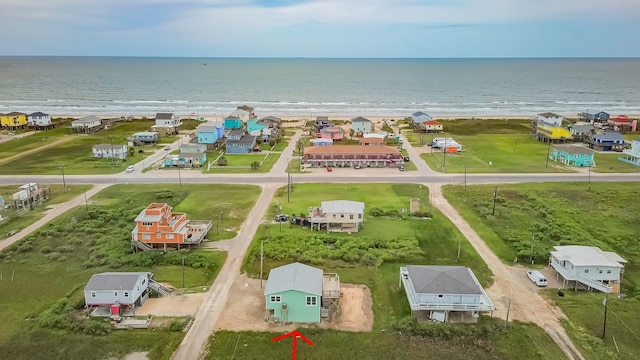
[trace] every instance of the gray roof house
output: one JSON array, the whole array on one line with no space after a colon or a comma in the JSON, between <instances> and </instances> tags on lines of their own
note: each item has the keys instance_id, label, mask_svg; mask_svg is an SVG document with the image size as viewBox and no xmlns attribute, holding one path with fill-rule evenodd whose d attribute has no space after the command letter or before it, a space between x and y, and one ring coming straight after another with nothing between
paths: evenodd
<instances>
[{"instance_id":1,"label":"gray roof house","mask_svg":"<svg viewBox=\"0 0 640 360\"><path fill-rule=\"evenodd\" d=\"M269 314L268 319L282 322L317 323L330 309L332 304L336 304L340 296L340 284L338 274L324 274L323 270L297 262L271 269L264 292L266 308Z\"/></svg>"},{"instance_id":2,"label":"gray roof house","mask_svg":"<svg viewBox=\"0 0 640 360\"><path fill-rule=\"evenodd\" d=\"M595 127L591 124L575 124L577 125L573 125L569 126L569 129L572 134L574 138L574 139L582 137L583 138L591 134L595 131Z\"/></svg>"},{"instance_id":3,"label":"gray roof house","mask_svg":"<svg viewBox=\"0 0 640 360\"><path fill-rule=\"evenodd\" d=\"M71 126L76 132L87 133L93 132L97 131L102 128L102 119L94 115L90 115L73 121L71 122Z\"/></svg>"},{"instance_id":4,"label":"gray roof house","mask_svg":"<svg viewBox=\"0 0 640 360\"><path fill-rule=\"evenodd\" d=\"M333 201L323 201L320 207L309 207L309 216L311 224L311 230L322 230L338 232L357 232L364 219L364 212L365 204L362 202L343 200L335 200Z\"/></svg>"},{"instance_id":5,"label":"gray roof house","mask_svg":"<svg viewBox=\"0 0 640 360\"><path fill-rule=\"evenodd\" d=\"M152 279L152 274L147 272L105 272L92 275L84 290L85 300L86 306L110 306L114 304L141 306L150 297L150 291L149 286Z\"/></svg>"},{"instance_id":6,"label":"gray roof house","mask_svg":"<svg viewBox=\"0 0 640 360\"><path fill-rule=\"evenodd\" d=\"M495 310L493 304L475 276L469 268L461 266L425 266L410 265L400 268L400 281L405 290L411 309L412 315L420 321L429 320L443 322L477 322L481 312Z\"/></svg>"},{"instance_id":7,"label":"gray roof house","mask_svg":"<svg viewBox=\"0 0 640 360\"><path fill-rule=\"evenodd\" d=\"M226 152L229 154L246 154L252 151L256 145L256 136L253 136L246 133L244 129L237 129L232 131L227 135L226 142Z\"/></svg>"},{"instance_id":8,"label":"gray roof house","mask_svg":"<svg viewBox=\"0 0 640 360\"><path fill-rule=\"evenodd\" d=\"M371 133L374 129L374 127L372 121L363 117L359 116L351 120L351 127L353 131L357 134L364 134Z\"/></svg>"}]
</instances>

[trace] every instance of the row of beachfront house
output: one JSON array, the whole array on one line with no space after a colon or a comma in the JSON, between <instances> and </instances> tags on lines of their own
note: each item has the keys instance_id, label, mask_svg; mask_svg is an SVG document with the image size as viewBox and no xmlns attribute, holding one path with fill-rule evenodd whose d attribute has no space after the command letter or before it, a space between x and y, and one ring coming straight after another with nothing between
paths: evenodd
<instances>
[{"instance_id":1,"label":"row of beachfront house","mask_svg":"<svg viewBox=\"0 0 640 360\"><path fill-rule=\"evenodd\" d=\"M42 112L35 112L27 115L27 114L19 112L13 112L5 114L0 113L0 128L7 130L15 130L29 128L40 130L50 129L54 127L50 115Z\"/></svg>"}]
</instances>

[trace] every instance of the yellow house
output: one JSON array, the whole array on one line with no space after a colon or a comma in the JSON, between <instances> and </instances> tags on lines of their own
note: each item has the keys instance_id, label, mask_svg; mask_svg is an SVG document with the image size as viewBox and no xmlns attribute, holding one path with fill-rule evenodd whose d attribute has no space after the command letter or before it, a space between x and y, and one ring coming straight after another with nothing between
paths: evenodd
<instances>
[{"instance_id":1,"label":"yellow house","mask_svg":"<svg viewBox=\"0 0 640 360\"><path fill-rule=\"evenodd\" d=\"M567 129L561 126L554 124L549 123L542 121L538 121L537 128L537 139L544 142L563 142L568 140L572 140L572 133Z\"/></svg>"},{"instance_id":2,"label":"yellow house","mask_svg":"<svg viewBox=\"0 0 640 360\"><path fill-rule=\"evenodd\" d=\"M24 128L27 124L27 115L23 113L17 112L12 112L7 114L0 114L0 126L4 128Z\"/></svg>"}]
</instances>

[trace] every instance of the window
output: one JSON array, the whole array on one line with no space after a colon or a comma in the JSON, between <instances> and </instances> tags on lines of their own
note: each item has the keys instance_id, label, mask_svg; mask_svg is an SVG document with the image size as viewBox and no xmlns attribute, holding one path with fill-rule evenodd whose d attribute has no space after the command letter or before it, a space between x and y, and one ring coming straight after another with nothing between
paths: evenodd
<instances>
[{"instance_id":1,"label":"window","mask_svg":"<svg viewBox=\"0 0 640 360\"><path fill-rule=\"evenodd\" d=\"M362 214L358 214L358 219L362 219Z\"/></svg>"},{"instance_id":2,"label":"window","mask_svg":"<svg viewBox=\"0 0 640 360\"><path fill-rule=\"evenodd\" d=\"M128 297L127 298L129 297L129 292L124 292L124 297Z\"/></svg>"},{"instance_id":3,"label":"window","mask_svg":"<svg viewBox=\"0 0 640 360\"><path fill-rule=\"evenodd\" d=\"M150 222L142 222L142 225L145 226L152 226L152 223Z\"/></svg>"},{"instance_id":4,"label":"window","mask_svg":"<svg viewBox=\"0 0 640 360\"><path fill-rule=\"evenodd\" d=\"M281 302L281 296L272 295L271 297L270 295L270 302L274 303L278 303Z\"/></svg>"},{"instance_id":5,"label":"window","mask_svg":"<svg viewBox=\"0 0 640 360\"><path fill-rule=\"evenodd\" d=\"M314 296L307 296L306 299L306 305L309 306L315 306L317 305L316 300L318 299Z\"/></svg>"},{"instance_id":6,"label":"window","mask_svg":"<svg viewBox=\"0 0 640 360\"><path fill-rule=\"evenodd\" d=\"M98 297L97 296L95 291L92 291L91 293L91 297L94 298Z\"/></svg>"},{"instance_id":7,"label":"window","mask_svg":"<svg viewBox=\"0 0 640 360\"><path fill-rule=\"evenodd\" d=\"M333 214L333 219L336 219L336 214Z\"/></svg>"},{"instance_id":8,"label":"window","mask_svg":"<svg viewBox=\"0 0 640 360\"><path fill-rule=\"evenodd\" d=\"M158 239L160 239L162 236L162 234L160 233L158 233L156 234Z\"/></svg>"},{"instance_id":9,"label":"window","mask_svg":"<svg viewBox=\"0 0 640 360\"><path fill-rule=\"evenodd\" d=\"M344 214L341 214L341 218L344 218Z\"/></svg>"},{"instance_id":10,"label":"window","mask_svg":"<svg viewBox=\"0 0 640 360\"><path fill-rule=\"evenodd\" d=\"M602 274L603 272L603 270L599 270L599 274Z\"/></svg>"},{"instance_id":11,"label":"window","mask_svg":"<svg viewBox=\"0 0 640 360\"><path fill-rule=\"evenodd\" d=\"M114 296L117 297L118 297L118 291L114 291Z\"/></svg>"},{"instance_id":12,"label":"window","mask_svg":"<svg viewBox=\"0 0 640 360\"><path fill-rule=\"evenodd\" d=\"M607 274L611 274L612 270L607 270Z\"/></svg>"},{"instance_id":13,"label":"window","mask_svg":"<svg viewBox=\"0 0 640 360\"><path fill-rule=\"evenodd\" d=\"M150 234L148 233L142 233L142 239L145 240L149 240L150 238Z\"/></svg>"},{"instance_id":14,"label":"window","mask_svg":"<svg viewBox=\"0 0 640 360\"><path fill-rule=\"evenodd\" d=\"M350 220L353 220L354 219L354 215L352 214L350 214Z\"/></svg>"},{"instance_id":15,"label":"window","mask_svg":"<svg viewBox=\"0 0 640 360\"><path fill-rule=\"evenodd\" d=\"M174 239L174 235L173 233L170 233L166 234L166 239Z\"/></svg>"},{"instance_id":16,"label":"window","mask_svg":"<svg viewBox=\"0 0 640 360\"><path fill-rule=\"evenodd\" d=\"M438 298L442 298L445 296L443 294L439 294L438 297Z\"/></svg>"},{"instance_id":17,"label":"window","mask_svg":"<svg viewBox=\"0 0 640 360\"><path fill-rule=\"evenodd\" d=\"M585 273L589 273L589 269L585 269L584 272Z\"/></svg>"}]
</instances>

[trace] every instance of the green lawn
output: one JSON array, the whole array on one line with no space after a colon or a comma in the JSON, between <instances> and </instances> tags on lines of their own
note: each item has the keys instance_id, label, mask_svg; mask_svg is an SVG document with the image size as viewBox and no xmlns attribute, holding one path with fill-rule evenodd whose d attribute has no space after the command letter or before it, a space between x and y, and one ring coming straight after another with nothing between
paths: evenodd
<instances>
[{"instance_id":1,"label":"green lawn","mask_svg":"<svg viewBox=\"0 0 640 360\"><path fill-rule=\"evenodd\" d=\"M39 131L32 135L21 138L16 138L6 142L0 143L0 159L15 155L25 151L34 149L48 144L68 134L68 130L61 125L56 128L51 130Z\"/></svg>"},{"instance_id":2,"label":"green lawn","mask_svg":"<svg viewBox=\"0 0 640 360\"><path fill-rule=\"evenodd\" d=\"M620 354L610 357L616 350L611 337L606 338L604 345L597 338L601 335L602 309L602 294L581 292L565 291L565 297L559 297L550 290L550 297L570 316L566 328L590 358L640 358L639 339L631 334L624 324L634 324L636 331L640 319L636 311L640 305L640 294L637 290L640 280L640 247L637 240L640 236L639 220L640 204L632 200L640 195L640 187L635 183L592 183L592 190L588 192L586 183L547 183L542 184L518 184L498 186L495 215L492 215L494 186L468 186L466 192L462 186L447 186L444 190L445 196L459 211L489 246L503 261L510 263L517 257L522 262L528 262L532 253L531 248L532 229L534 234L533 258L538 265L547 265L549 251L556 245L576 245L597 246L606 251L614 251L627 260L622 287L623 299L609 298L611 309L619 315L610 315L610 335L615 337L621 350Z\"/></svg>"},{"instance_id":3,"label":"green lawn","mask_svg":"<svg viewBox=\"0 0 640 360\"><path fill-rule=\"evenodd\" d=\"M69 130L60 126L54 130L41 132L33 136L39 136L35 138L30 137L10 141L4 144L0 144L0 155L9 156L28 149L32 149L42 146L50 141L40 141L45 134L52 134L59 138L63 136L70 138L70 140L24 157L18 158L0 165L0 172L19 174L62 174L61 165L64 164L65 174L106 174L124 171L127 166L142 160L157 150L161 148L161 145L153 145L141 147L134 147L134 155L125 160L99 159L92 157L92 146L98 144L107 144L112 142L116 145L128 143L126 138L135 132L148 130L154 122L141 120L134 121L120 123L109 129L103 130L91 135L70 134ZM167 141L174 141L176 137L166 137ZM15 141L17 146L17 150L11 146Z\"/></svg>"},{"instance_id":4,"label":"green lawn","mask_svg":"<svg viewBox=\"0 0 640 360\"><path fill-rule=\"evenodd\" d=\"M571 172L575 170L550 160L547 165L547 156L548 146L542 143L530 138L528 134L496 134L456 135L447 133L438 135L440 137L452 137L463 146L463 151L458 154L446 154L446 160L442 152L436 149L431 153L425 153L420 155L432 169L441 172L452 173L465 173L465 165L467 173L535 173L558 172ZM518 139L516 145L516 135Z\"/></svg>"},{"instance_id":5,"label":"green lawn","mask_svg":"<svg viewBox=\"0 0 640 360\"><path fill-rule=\"evenodd\" d=\"M632 165L628 163L618 160L618 158L624 155L621 153L609 153L605 154L601 153L597 153L594 158L595 160L596 166L591 169L595 172L606 173L631 173L640 172L640 167Z\"/></svg>"},{"instance_id":6,"label":"green lawn","mask_svg":"<svg viewBox=\"0 0 640 360\"><path fill-rule=\"evenodd\" d=\"M488 285L491 281L491 273L479 256L446 217L434 210L432 219L411 219L375 218L368 213L373 208L400 211L409 204L409 198L421 198L421 211L429 212L428 189L419 185L405 184L301 184L295 186L288 203L284 188L278 191L267 216L271 217L279 211L278 204L282 205L282 213L305 213L309 206L318 206L321 200L344 199L366 202L366 214L362 231L352 234L319 233L282 223L282 233L279 224L261 226L247 254L243 267L252 276L258 275L260 241L264 240L265 253L275 254L265 258L265 279L268 274L268 269L294 261L310 262L306 258L314 258L313 252L323 252L318 246L316 234L333 238L332 244L326 246L325 256L310 263L328 272L338 272L343 283L365 284L371 289L375 321L373 332L355 333L313 328L300 330L316 344L312 348L304 344L299 345L298 356L305 359L325 359L330 356L353 359L453 359L463 357L477 359L551 359L562 358L562 353L542 329L531 325L513 323L507 333L501 331L503 322L484 316L478 325L425 324L431 335L412 335L409 306L403 290L398 288L398 272L400 265L413 264L465 265L471 267L482 283ZM280 333L267 333L218 331L211 337L209 359L234 357L248 359L277 358L285 358L291 351L290 342L272 344L270 340ZM357 252L356 244L374 238L379 251L388 242L394 239L403 239L397 243L406 245L408 241L415 241L417 251L403 258L401 249L396 257L388 258L378 265L363 265L359 254L351 261L333 258L335 248L351 246L351 252ZM282 235L288 239L279 249L272 249ZM461 243L461 257L457 260L457 245ZM408 322L409 330L400 327ZM303 246L296 240L301 239Z\"/></svg>"},{"instance_id":7,"label":"green lawn","mask_svg":"<svg viewBox=\"0 0 640 360\"><path fill-rule=\"evenodd\" d=\"M50 185L50 199L42 205L37 207L30 211L20 214L12 208L7 209L0 213L5 219L0 224L0 241L4 240L11 233L16 232L21 230L42 218L48 206L65 202L83 193L84 190L88 190L93 186L87 185L76 185L69 187L65 193L62 185ZM8 205L10 202L11 195L18 190L19 185L4 185L0 187L0 194Z\"/></svg>"},{"instance_id":8,"label":"green lawn","mask_svg":"<svg viewBox=\"0 0 640 360\"><path fill-rule=\"evenodd\" d=\"M280 155L279 153L255 153L251 154L225 154L228 163L227 164L228 168L211 168L208 172L206 166L203 167L205 173L264 173L269 172L278 159ZM252 163L257 161L262 163L259 169L253 171L250 167ZM242 166L247 168L233 168L233 166ZM209 161L216 159L212 157ZM217 166L217 163L213 164Z\"/></svg>"},{"instance_id":9,"label":"green lawn","mask_svg":"<svg viewBox=\"0 0 640 360\"><path fill-rule=\"evenodd\" d=\"M130 234L135 216L151 202L167 202L193 219L211 219L219 210L223 210L220 238L233 237L260 192L259 187L224 185L185 185L180 188L174 185L114 185L102 191L92 198L88 210L83 206L67 212L35 233L9 247L0 253L0 288L3 294L0 298L0 310L4 316L0 331L0 353L9 358L41 358L46 352L47 358L70 359L95 359L118 358L132 351L150 350L151 359L168 359L185 334L181 332L172 332L166 329L110 332L103 336L89 335L76 326L77 331L59 327L60 322L50 323L53 328L41 325L45 309L53 309L57 301L67 299L71 307L81 308L83 304L81 289L92 274L104 271L152 271L158 281L168 282L177 287L182 288L182 260L186 264L184 288L178 292L194 292L210 286L225 260L226 254L215 251L196 250L182 252L170 251L166 254L157 251L130 253ZM88 321L95 326L100 326L99 321Z\"/></svg>"}]
</instances>

